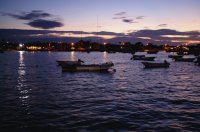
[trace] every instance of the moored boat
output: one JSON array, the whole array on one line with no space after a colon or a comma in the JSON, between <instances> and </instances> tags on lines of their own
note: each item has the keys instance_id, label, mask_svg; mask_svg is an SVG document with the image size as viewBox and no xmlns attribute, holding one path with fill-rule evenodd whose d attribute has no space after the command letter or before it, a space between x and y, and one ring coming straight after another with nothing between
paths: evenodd
<instances>
[{"instance_id":1,"label":"moored boat","mask_svg":"<svg viewBox=\"0 0 200 132\"><path fill-rule=\"evenodd\" d=\"M184 56L182 55L168 55L168 57L173 59L178 58L182 58Z\"/></svg>"},{"instance_id":2,"label":"moored boat","mask_svg":"<svg viewBox=\"0 0 200 132\"><path fill-rule=\"evenodd\" d=\"M145 68L168 68L170 66L170 62L169 64L166 60L164 63L158 63L146 62L142 62L142 64L143 64Z\"/></svg>"},{"instance_id":3,"label":"moored boat","mask_svg":"<svg viewBox=\"0 0 200 132\"><path fill-rule=\"evenodd\" d=\"M69 65L67 64L61 65L63 71L107 71L113 66L115 65L111 62L105 62L107 63L97 64L82 64L78 65L74 64Z\"/></svg>"},{"instance_id":4,"label":"moored boat","mask_svg":"<svg viewBox=\"0 0 200 132\"><path fill-rule=\"evenodd\" d=\"M144 55L132 55L134 56L130 59L133 60L143 60L150 61L154 61L155 57L148 57Z\"/></svg>"},{"instance_id":5,"label":"moored boat","mask_svg":"<svg viewBox=\"0 0 200 132\"><path fill-rule=\"evenodd\" d=\"M156 50L147 50L146 52L149 54L156 54L160 51Z\"/></svg>"},{"instance_id":6,"label":"moored boat","mask_svg":"<svg viewBox=\"0 0 200 132\"><path fill-rule=\"evenodd\" d=\"M174 58L175 61L182 62L192 62L196 59L194 58Z\"/></svg>"},{"instance_id":7,"label":"moored boat","mask_svg":"<svg viewBox=\"0 0 200 132\"><path fill-rule=\"evenodd\" d=\"M80 64L85 62L79 59L77 60L79 61L69 61L61 60L57 60L55 61L59 64L58 65L62 66L63 65L82 65Z\"/></svg>"},{"instance_id":8,"label":"moored boat","mask_svg":"<svg viewBox=\"0 0 200 132\"><path fill-rule=\"evenodd\" d=\"M133 60L143 60L150 61L154 61L155 57L142 57L140 58L136 58Z\"/></svg>"},{"instance_id":9,"label":"moored boat","mask_svg":"<svg viewBox=\"0 0 200 132\"><path fill-rule=\"evenodd\" d=\"M57 64L61 66L64 65L80 65L82 63L78 61L68 61L58 60L55 62L59 63Z\"/></svg>"}]
</instances>

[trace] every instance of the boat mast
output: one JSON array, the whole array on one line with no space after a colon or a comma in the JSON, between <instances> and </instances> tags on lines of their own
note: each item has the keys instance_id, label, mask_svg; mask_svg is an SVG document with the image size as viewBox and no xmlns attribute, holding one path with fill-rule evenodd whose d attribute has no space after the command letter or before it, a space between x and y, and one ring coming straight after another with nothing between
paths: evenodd
<instances>
[{"instance_id":1,"label":"boat mast","mask_svg":"<svg viewBox=\"0 0 200 132\"><path fill-rule=\"evenodd\" d=\"M99 25L98 18L98 14L97 17L97 34L96 32L97 38L97 43L99 43L99 42L98 29Z\"/></svg>"}]
</instances>

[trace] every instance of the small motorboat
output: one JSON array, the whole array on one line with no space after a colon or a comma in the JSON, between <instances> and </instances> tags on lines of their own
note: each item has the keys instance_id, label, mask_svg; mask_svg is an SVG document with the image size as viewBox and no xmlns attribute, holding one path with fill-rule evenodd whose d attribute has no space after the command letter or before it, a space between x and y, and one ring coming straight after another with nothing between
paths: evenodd
<instances>
[{"instance_id":1,"label":"small motorboat","mask_svg":"<svg viewBox=\"0 0 200 132\"><path fill-rule=\"evenodd\" d=\"M80 65L81 63L82 62L74 61L68 61L58 60L55 62L57 62L59 66L66 65Z\"/></svg>"},{"instance_id":2,"label":"small motorboat","mask_svg":"<svg viewBox=\"0 0 200 132\"><path fill-rule=\"evenodd\" d=\"M146 52L149 54L156 54L160 51L156 50L147 50Z\"/></svg>"},{"instance_id":3,"label":"small motorboat","mask_svg":"<svg viewBox=\"0 0 200 132\"><path fill-rule=\"evenodd\" d=\"M63 71L107 71L113 66L115 65L111 62L105 62L107 63L97 64L78 64L80 65L74 64L69 64L71 65L65 64L61 65Z\"/></svg>"},{"instance_id":4,"label":"small motorboat","mask_svg":"<svg viewBox=\"0 0 200 132\"><path fill-rule=\"evenodd\" d=\"M148 57L144 55L132 55L134 56L130 59L133 60L143 60L150 61L154 61L155 57Z\"/></svg>"},{"instance_id":5,"label":"small motorboat","mask_svg":"<svg viewBox=\"0 0 200 132\"><path fill-rule=\"evenodd\" d=\"M56 62L57 62L59 66L66 65L82 65L80 64L85 62L79 59L77 60L79 61L70 61L60 60L56 60Z\"/></svg>"},{"instance_id":6,"label":"small motorboat","mask_svg":"<svg viewBox=\"0 0 200 132\"><path fill-rule=\"evenodd\" d=\"M174 58L175 61L182 62L192 62L196 59L194 58Z\"/></svg>"},{"instance_id":7,"label":"small motorboat","mask_svg":"<svg viewBox=\"0 0 200 132\"><path fill-rule=\"evenodd\" d=\"M178 58L182 58L184 56L182 55L168 55L168 57L174 59Z\"/></svg>"},{"instance_id":8,"label":"small motorboat","mask_svg":"<svg viewBox=\"0 0 200 132\"><path fill-rule=\"evenodd\" d=\"M166 61L163 62L165 63L158 63L146 62L142 62L142 64L143 64L145 68L168 68L170 65L171 64Z\"/></svg>"}]
</instances>

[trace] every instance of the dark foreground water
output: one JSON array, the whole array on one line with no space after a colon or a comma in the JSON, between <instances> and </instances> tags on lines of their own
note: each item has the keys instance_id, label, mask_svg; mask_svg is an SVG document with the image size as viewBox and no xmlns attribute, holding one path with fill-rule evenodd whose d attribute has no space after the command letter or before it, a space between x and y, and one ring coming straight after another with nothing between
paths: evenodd
<instances>
[{"instance_id":1,"label":"dark foreground water","mask_svg":"<svg viewBox=\"0 0 200 132\"><path fill-rule=\"evenodd\" d=\"M120 53L110 54L103 52L90 53L68 52L33 52L6 52L0 55L0 131L85 131L129 131L149 131L153 130L160 131L200 131L200 67L188 62L174 62L170 60L171 64L170 68L164 69L144 69L140 61L130 61L131 55ZM114 61L116 72L101 73L97 72L78 72L66 73L62 72L60 67L57 66L56 61L58 59L76 60L80 58L86 62L91 63L95 63L109 61ZM156 62L167 58L167 53L161 52L157 54Z\"/></svg>"}]
</instances>

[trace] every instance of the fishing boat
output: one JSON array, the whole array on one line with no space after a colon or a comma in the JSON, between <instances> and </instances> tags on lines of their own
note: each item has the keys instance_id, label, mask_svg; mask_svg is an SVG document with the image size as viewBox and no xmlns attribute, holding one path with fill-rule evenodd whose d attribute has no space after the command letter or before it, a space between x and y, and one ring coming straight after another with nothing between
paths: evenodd
<instances>
[{"instance_id":1,"label":"fishing boat","mask_svg":"<svg viewBox=\"0 0 200 132\"><path fill-rule=\"evenodd\" d=\"M196 59L194 58L174 58L175 61L182 62L192 62Z\"/></svg>"},{"instance_id":2,"label":"fishing boat","mask_svg":"<svg viewBox=\"0 0 200 132\"><path fill-rule=\"evenodd\" d=\"M149 54L156 54L160 51L156 50L147 50L146 52Z\"/></svg>"},{"instance_id":3,"label":"fishing boat","mask_svg":"<svg viewBox=\"0 0 200 132\"><path fill-rule=\"evenodd\" d=\"M143 64L145 68L168 68L170 65L171 64L166 61L163 62L165 63L158 63L146 62L142 62L142 64Z\"/></svg>"},{"instance_id":4,"label":"fishing boat","mask_svg":"<svg viewBox=\"0 0 200 132\"><path fill-rule=\"evenodd\" d=\"M111 62L105 62L107 63L97 64L77 64L79 65L75 64L71 64L69 65L70 64L65 64L61 65L63 71L107 71L113 66L115 65Z\"/></svg>"},{"instance_id":5,"label":"fishing boat","mask_svg":"<svg viewBox=\"0 0 200 132\"><path fill-rule=\"evenodd\" d=\"M173 54L175 55L168 55L168 57L173 59L178 58L182 58L183 56L184 55L179 55Z\"/></svg>"},{"instance_id":6,"label":"fishing boat","mask_svg":"<svg viewBox=\"0 0 200 132\"><path fill-rule=\"evenodd\" d=\"M56 62L57 62L59 66L66 65L82 65L80 64L85 62L79 59L77 60L79 61L70 61L60 60L56 60Z\"/></svg>"},{"instance_id":7,"label":"fishing boat","mask_svg":"<svg viewBox=\"0 0 200 132\"><path fill-rule=\"evenodd\" d=\"M144 55L132 55L134 56L130 59L133 60L143 60L150 61L154 61L155 57L147 57Z\"/></svg>"}]
</instances>

